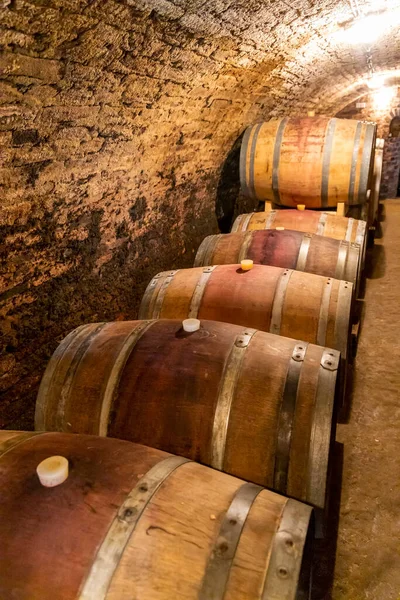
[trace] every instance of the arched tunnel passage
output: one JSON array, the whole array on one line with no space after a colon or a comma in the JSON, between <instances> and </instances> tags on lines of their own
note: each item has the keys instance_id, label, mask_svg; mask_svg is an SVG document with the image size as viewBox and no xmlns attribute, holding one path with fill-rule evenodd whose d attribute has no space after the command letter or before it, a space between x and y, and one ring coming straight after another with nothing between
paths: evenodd
<instances>
[{"instance_id":1,"label":"arched tunnel passage","mask_svg":"<svg viewBox=\"0 0 400 600\"><path fill-rule=\"evenodd\" d=\"M386 74L391 88L397 92L399 68L400 21L398 0L379 1L283 0L217 0L3 0L0 11L0 428L32 430L35 399L44 368L60 340L72 329L86 322L135 319L145 287L156 272L192 266L196 250L205 236L229 230L235 215L259 208L241 193L238 168L241 139L246 128L254 122L287 116L324 115L377 121L378 135L385 140L383 197L396 197L400 166L400 148L392 119L400 105L398 93L385 106L376 103L376 91L370 88L372 75ZM333 598L337 600L398 600L395 552L378 500L357 478L357 446L345 465L358 482L361 501L345 486L344 519ZM359 19L358 12L372 16L377 33L384 17L386 28L370 42L354 44L350 32ZM380 251L381 264L396 265ZM366 551L362 563L357 556L361 542ZM360 521L360 529L351 529L350 520ZM392 458L381 452L382 463L391 463ZM364 407L356 419L364 425ZM366 435L374 440L371 423ZM393 286L389 266L385 275ZM374 484L378 487L379 479L374 471ZM356 430L357 443L363 434ZM375 307L377 324L381 317Z\"/></svg>"}]
</instances>

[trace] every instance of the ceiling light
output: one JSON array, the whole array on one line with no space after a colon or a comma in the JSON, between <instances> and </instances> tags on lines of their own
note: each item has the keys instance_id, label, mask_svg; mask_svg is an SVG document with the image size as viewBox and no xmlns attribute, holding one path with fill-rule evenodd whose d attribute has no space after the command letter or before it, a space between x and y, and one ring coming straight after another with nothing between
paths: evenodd
<instances>
[{"instance_id":1,"label":"ceiling light","mask_svg":"<svg viewBox=\"0 0 400 600\"><path fill-rule=\"evenodd\" d=\"M370 89L377 89L382 87L385 85L386 77L387 76L383 75L376 74L369 78L366 82L366 83Z\"/></svg>"},{"instance_id":2,"label":"ceiling light","mask_svg":"<svg viewBox=\"0 0 400 600\"><path fill-rule=\"evenodd\" d=\"M365 16L356 19L350 27L340 30L337 35L338 40L344 43L356 45L368 45L372 44L386 32L384 31L393 26L394 26L399 19L399 11L389 11L384 13Z\"/></svg>"},{"instance_id":3,"label":"ceiling light","mask_svg":"<svg viewBox=\"0 0 400 600\"><path fill-rule=\"evenodd\" d=\"M374 93L373 98L374 105L376 109L382 111L387 110L390 106L393 100L397 94L397 87L384 87L378 91Z\"/></svg>"}]
</instances>

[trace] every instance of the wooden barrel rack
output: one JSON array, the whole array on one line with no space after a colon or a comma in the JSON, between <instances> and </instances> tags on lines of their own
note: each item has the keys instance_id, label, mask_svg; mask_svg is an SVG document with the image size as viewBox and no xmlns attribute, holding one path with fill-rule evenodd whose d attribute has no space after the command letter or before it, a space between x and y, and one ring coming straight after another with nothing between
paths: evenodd
<instances>
[{"instance_id":1,"label":"wooden barrel rack","mask_svg":"<svg viewBox=\"0 0 400 600\"><path fill-rule=\"evenodd\" d=\"M68 334L53 353L41 382L35 413L36 432L0 431L0 537L2 544L0 596L22 600L53 600L55 592L63 600L169 600L179 596L180 600L299 600L311 599L312 542L323 518L329 518L330 480L337 413L342 407L357 319L369 224L377 224L383 142L378 142L375 156L376 124L328 117L287 117L249 126L243 137L240 159L240 178L243 192L250 198L267 202L265 211L238 215L229 234L207 236L198 249L194 267L160 272L149 281L136 320L84 324ZM70 471L50 489L38 476L37 466L48 457L61 458Z\"/></svg>"}]
</instances>

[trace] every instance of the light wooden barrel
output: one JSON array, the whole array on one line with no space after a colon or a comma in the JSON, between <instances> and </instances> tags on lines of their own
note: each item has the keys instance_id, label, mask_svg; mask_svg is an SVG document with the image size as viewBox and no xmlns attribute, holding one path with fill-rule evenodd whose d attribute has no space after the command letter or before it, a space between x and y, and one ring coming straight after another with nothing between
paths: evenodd
<instances>
[{"instance_id":1,"label":"light wooden barrel","mask_svg":"<svg viewBox=\"0 0 400 600\"><path fill-rule=\"evenodd\" d=\"M364 203L371 182L376 132L376 124L344 119L322 117L285 118L254 124L246 130L242 143L240 159L240 177L243 192L246 196L260 200L271 201L278 205L289 206L304 204L309 208L320 208L335 207L339 201L351 205Z\"/></svg>"},{"instance_id":2,"label":"light wooden barrel","mask_svg":"<svg viewBox=\"0 0 400 600\"><path fill-rule=\"evenodd\" d=\"M239 263L244 259L252 259L254 263L294 269L306 272L349 281L357 285L361 268L361 249L359 245L318 235L286 229L284 231L270 230L253 230L228 234L213 235L205 238L199 248L194 261L194 267L213 265Z\"/></svg>"},{"instance_id":3,"label":"light wooden barrel","mask_svg":"<svg viewBox=\"0 0 400 600\"><path fill-rule=\"evenodd\" d=\"M3 600L131 600L136 597L142 600L208 600L212 599L252 600L309 598L309 549L311 533L311 507L185 459L129 442L92 436L57 433L25 433L0 431L0 520L1 554L0 587ZM69 460L70 470L68 479L58 487L48 488L41 485L36 474L37 464L51 455L61 455Z\"/></svg>"},{"instance_id":4,"label":"light wooden barrel","mask_svg":"<svg viewBox=\"0 0 400 600\"><path fill-rule=\"evenodd\" d=\"M347 359L351 318L353 287L352 283L293 270L255 264L251 270L245 272L237 264L205 267L163 272L156 275L148 285L139 310L139 319L170 318L184 319L192 317L233 323L339 350L343 359Z\"/></svg>"},{"instance_id":5,"label":"light wooden barrel","mask_svg":"<svg viewBox=\"0 0 400 600\"><path fill-rule=\"evenodd\" d=\"M325 504L328 466L331 447L332 415L338 383L339 352L318 346L231 324L203 320L198 331L186 334L179 320L154 320L87 324L71 332L60 345L50 361L42 381L37 401L35 429L106 435L144 444L186 457L323 508Z\"/></svg>"}]
</instances>

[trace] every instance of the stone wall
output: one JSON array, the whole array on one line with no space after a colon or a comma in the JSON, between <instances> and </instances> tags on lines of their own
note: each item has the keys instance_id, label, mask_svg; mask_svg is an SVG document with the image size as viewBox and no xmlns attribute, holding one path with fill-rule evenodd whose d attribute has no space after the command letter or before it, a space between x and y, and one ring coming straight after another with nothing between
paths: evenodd
<instances>
[{"instance_id":1,"label":"stone wall","mask_svg":"<svg viewBox=\"0 0 400 600\"><path fill-rule=\"evenodd\" d=\"M216 47L201 37L179 31L177 27L151 12L108 1L72 2L13 2L1 11L3 53L0 58L0 154L3 162L0 171L0 246L2 265L0 277L0 333L2 354L0 361L0 426L31 428L35 395L47 360L63 336L73 328L86 321L136 318L139 301L148 281L157 270L191 266L195 251L204 236L217 231L216 196L222 162L249 119L252 100L241 99L242 86L247 84L235 77L235 62L240 61L240 52L227 42Z\"/></svg>"},{"instance_id":2,"label":"stone wall","mask_svg":"<svg viewBox=\"0 0 400 600\"><path fill-rule=\"evenodd\" d=\"M280 103L288 93L282 73L285 55L266 46L262 55L254 39L258 35L226 12L226 5L218 4L219 22L211 14L203 18L176 2L92 0L3 0L0 12L0 222L0 247L2 266L0 274L0 427L32 428L35 397L46 363L60 340L73 328L88 321L136 318L141 296L150 277L159 270L191 266L196 249L204 237L218 230L217 217L226 230L232 218L238 196L238 139L246 126L278 106L284 113L296 105L294 88L292 102ZM286 39L286 25L280 24L268 40ZM266 89L265 81L280 64L280 76ZM265 17L278 23L279 14L265 10ZM244 210L253 209L253 204L238 200ZM238 34L241 27L247 30L248 40Z\"/></svg>"},{"instance_id":3,"label":"stone wall","mask_svg":"<svg viewBox=\"0 0 400 600\"><path fill-rule=\"evenodd\" d=\"M382 177L380 197L383 199L392 198L396 198L399 184L400 166L400 138L388 138L385 142L383 157Z\"/></svg>"}]
</instances>

